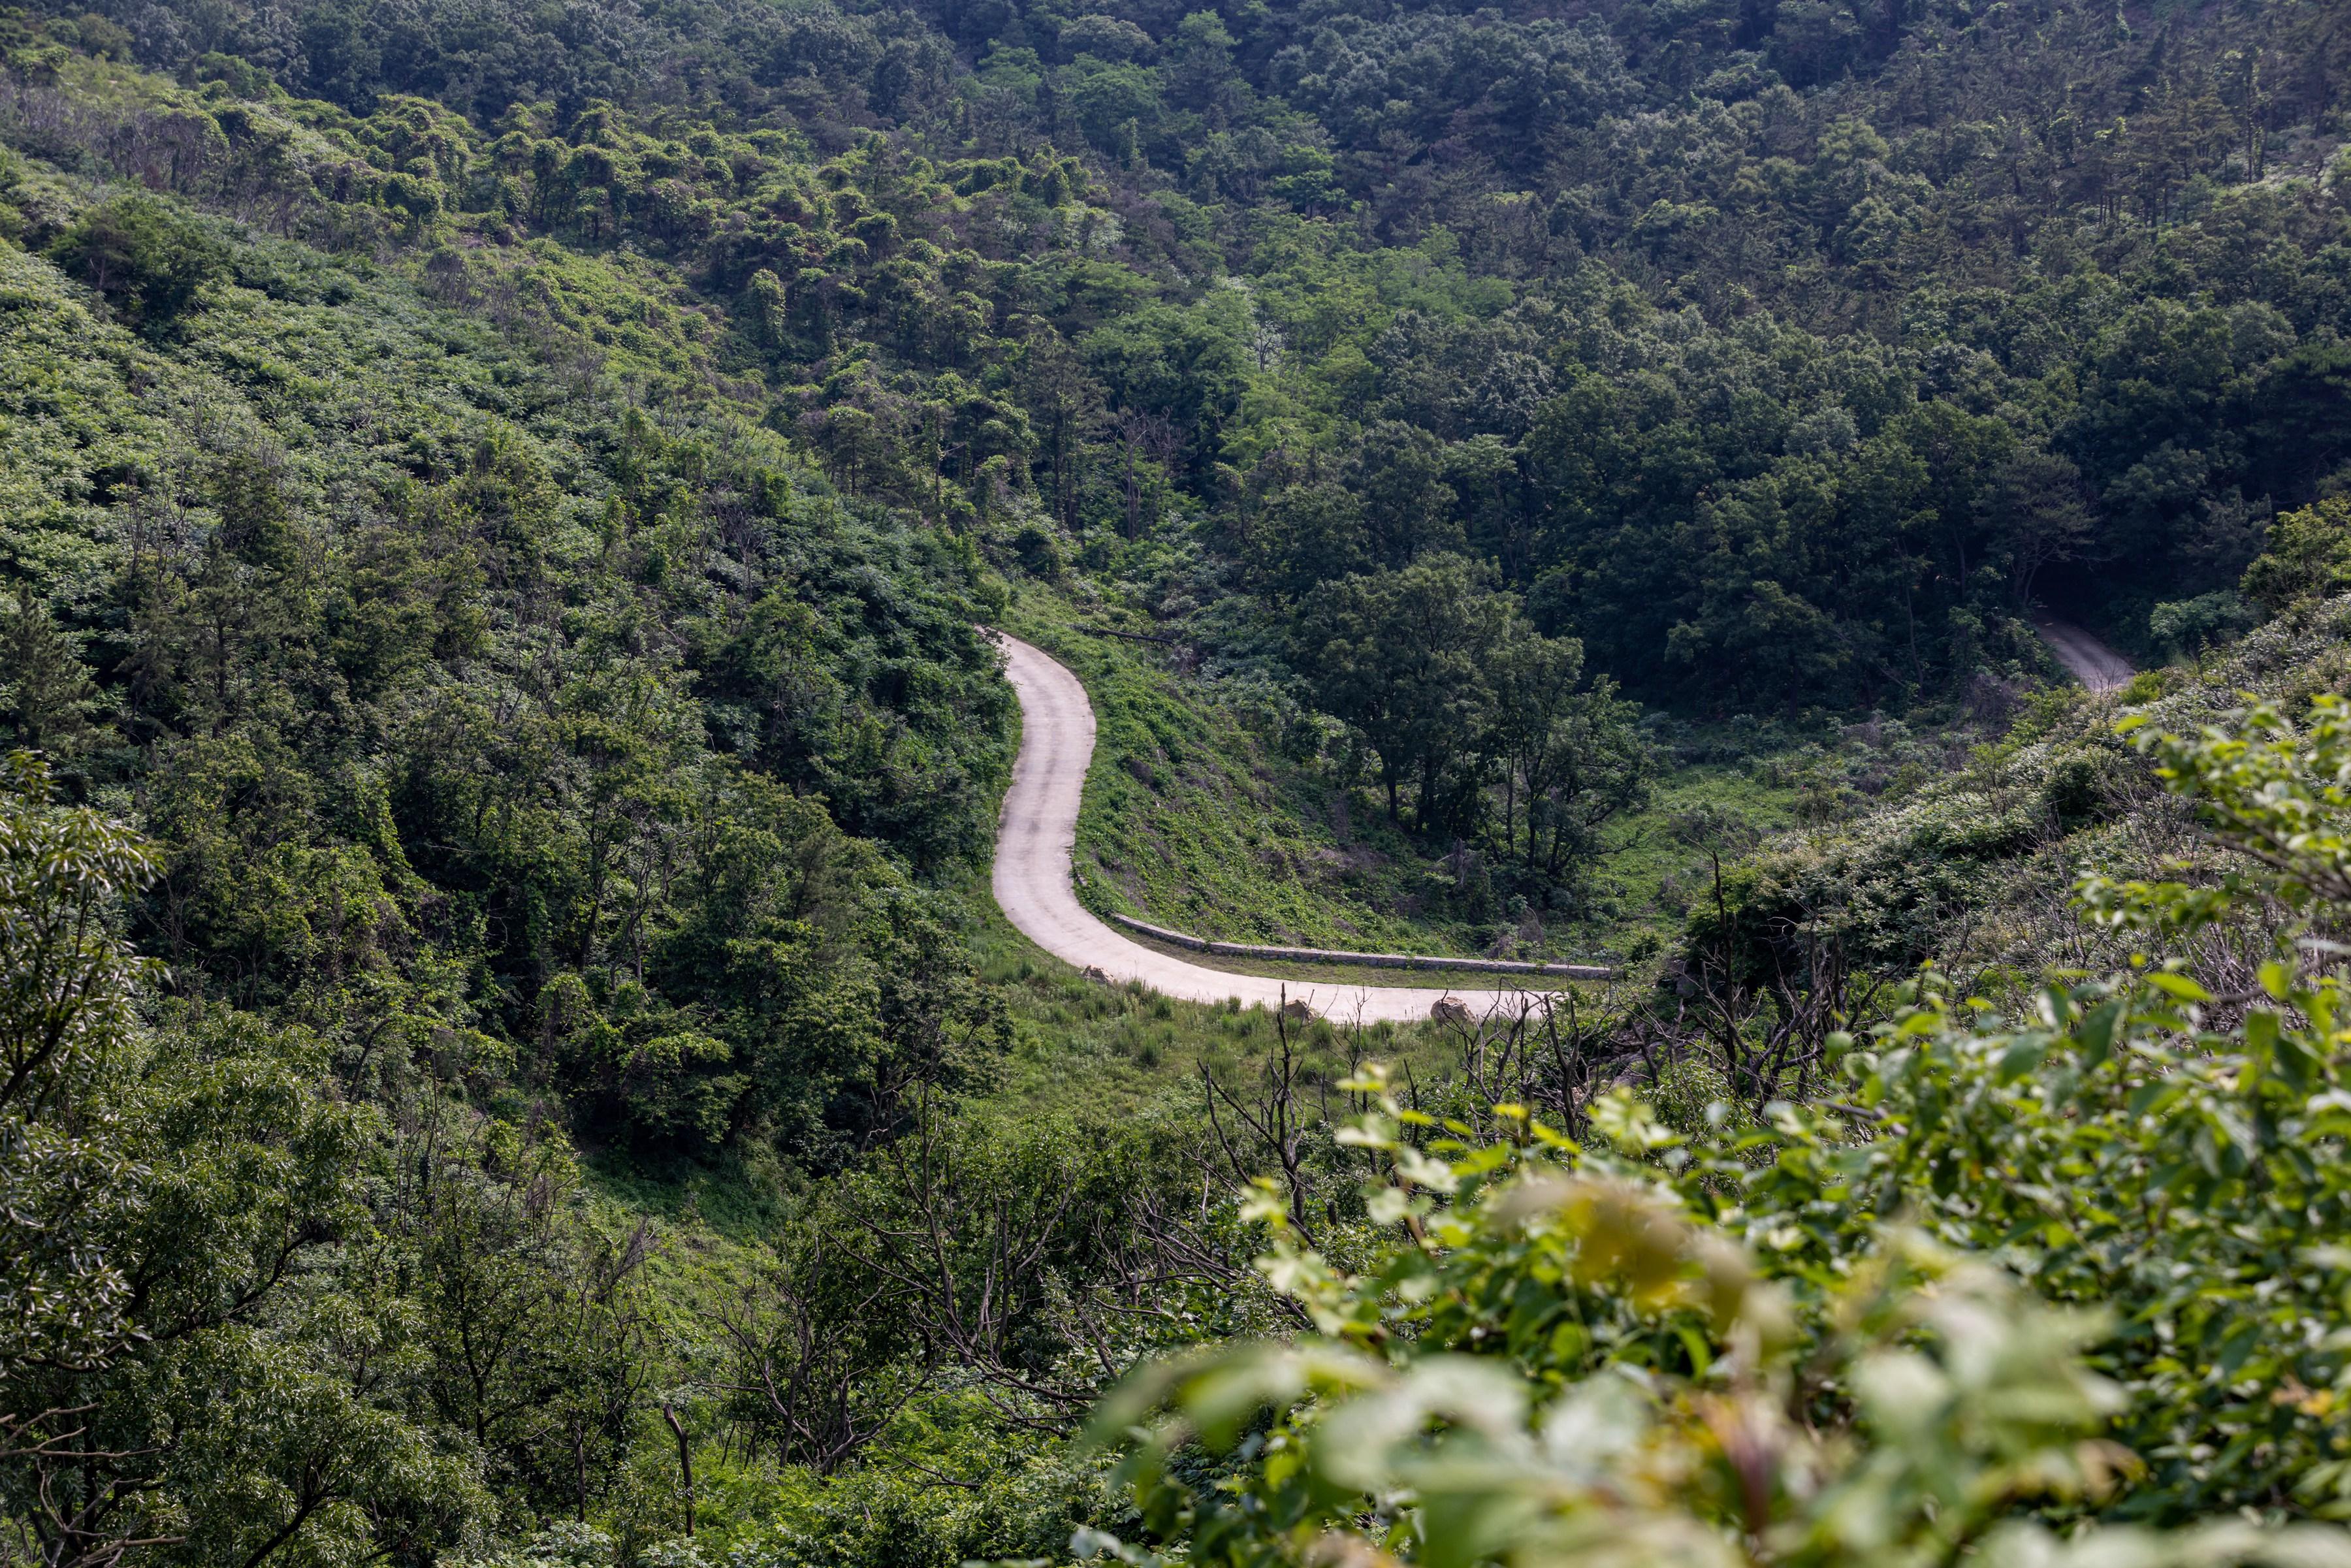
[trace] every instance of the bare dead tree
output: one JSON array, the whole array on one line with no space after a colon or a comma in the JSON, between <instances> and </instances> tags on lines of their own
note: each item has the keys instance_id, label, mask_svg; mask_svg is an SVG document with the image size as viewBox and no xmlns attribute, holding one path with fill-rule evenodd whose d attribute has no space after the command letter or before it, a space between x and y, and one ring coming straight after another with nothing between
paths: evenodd
<instances>
[{"instance_id":1,"label":"bare dead tree","mask_svg":"<svg viewBox=\"0 0 2351 1568\"><path fill-rule=\"evenodd\" d=\"M927 1380L924 1367L892 1361L868 1331L893 1292L887 1282L842 1270L821 1233L805 1255L778 1261L761 1273L742 1299L721 1307L715 1320L730 1354L727 1373L713 1385L726 1397L729 1414L750 1436L753 1448L766 1442L778 1458L830 1475L865 1447ZM824 1283L846 1289L832 1301L822 1299Z\"/></svg>"},{"instance_id":2,"label":"bare dead tree","mask_svg":"<svg viewBox=\"0 0 2351 1568\"><path fill-rule=\"evenodd\" d=\"M1308 1119L1299 1093L1301 1065L1291 1037L1291 1022L1285 988L1275 1015L1277 1046L1261 1065L1256 1091L1247 1101L1216 1078L1204 1062L1199 1069L1208 1124L1227 1172L1238 1186L1267 1174L1268 1160L1279 1171L1288 1195L1290 1222L1311 1247L1319 1245L1310 1214L1314 1181L1308 1168L1305 1144ZM1226 1124L1228 1118L1235 1125L1229 1133Z\"/></svg>"},{"instance_id":3,"label":"bare dead tree","mask_svg":"<svg viewBox=\"0 0 2351 1568\"><path fill-rule=\"evenodd\" d=\"M661 1406L662 1413L674 1437L678 1454L684 1509L685 1533L690 1538L695 1534L695 1496L689 1435L672 1405L665 1402Z\"/></svg>"},{"instance_id":4,"label":"bare dead tree","mask_svg":"<svg viewBox=\"0 0 2351 1568\"><path fill-rule=\"evenodd\" d=\"M1583 1137L1588 1128L1590 1100L1640 1048L1621 1025L1612 1023L1608 1008L1591 1009L1577 992L1569 990L1553 993L1520 993L1496 1000L1479 1016L1464 1010L1440 1021L1454 1047L1464 1094L1458 1109L1463 1119L1486 1136L1497 1135L1493 1107L1515 1103L1572 1137Z\"/></svg>"},{"instance_id":5,"label":"bare dead tree","mask_svg":"<svg viewBox=\"0 0 2351 1568\"><path fill-rule=\"evenodd\" d=\"M1206 1205L1197 1219L1178 1211L1169 1197L1144 1186L1123 1196L1116 1209L1095 1216L1089 1250L1096 1261L1083 1281L1065 1281L1050 1318L1069 1342L1083 1349L1099 1381L1106 1383L1123 1374L1132 1359L1132 1346L1161 1331L1173 1337L1190 1332L1179 1306L1202 1289L1228 1292L1257 1286L1257 1278L1242 1258L1210 1235ZM1288 1298L1272 1297L1273 1304L1301 1329L1311 1322Z\"/></svg>"},{"instance_id":6,"label":"bare dead tree","mask_svg":"<svg viewBox=\"0 0 2351 1568\"><path fill-rule=\"evenodd\" d=\"M1078 1195L1074 1184L1060 1181L1042 1190L1021 1192L970 1177L960 1151L943 1136L937 1116L925 1113L911 1134L883 1152L881 1159L899 1204L865 1209L852 1245L859 1260L923 1334L927 1362L951 1361L975 1371L988 1385L1000 1410L1021 1424L1059 1430L1075 1415L1085 1396L1039 1376L1014 1347L1014 1325L1034 1303L1063 1222Z\"/></svg>"},{"instance_id":7,"label":"bare dead tree","mask_svg":"<svg viewBox=\"0 0 2351 1568\"><path fill-rule=\"evenodd\" d=\"M1722 1073L1733 1103L1757 1113L1778 1099L1810 1097L1815 1073L1826 1060L1830 1037L1870 1017L1891 977L1887 971L1856 963L1834 918L1809 909L1772 919L1761 943L1735 950L1718 853L1713 859L1717 928L1714 941L1699 945L1679 977L1673 1014L1663 1033L1708 1051ZM1760 952L1771 966L1768 973L1757 974L1753 961Z\"/></svg>"}]
</instances>

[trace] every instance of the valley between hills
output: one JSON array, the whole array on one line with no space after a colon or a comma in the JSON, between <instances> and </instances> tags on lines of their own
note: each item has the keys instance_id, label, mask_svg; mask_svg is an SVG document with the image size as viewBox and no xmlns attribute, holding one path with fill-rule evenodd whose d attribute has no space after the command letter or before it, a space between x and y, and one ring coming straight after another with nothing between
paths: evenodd
<instances>
[{"instance_id":1,"label":"valley between hills","mask_svg":"<svg viewBox=\"0 0 2351 1568\"><path fill-rule=\"evenodd\" d=\"M79 0L0 14L0 1568L2137 1568L2351 1564L2351 12L2332 4L1729 0Z\"/></svg>"}]
</instances>

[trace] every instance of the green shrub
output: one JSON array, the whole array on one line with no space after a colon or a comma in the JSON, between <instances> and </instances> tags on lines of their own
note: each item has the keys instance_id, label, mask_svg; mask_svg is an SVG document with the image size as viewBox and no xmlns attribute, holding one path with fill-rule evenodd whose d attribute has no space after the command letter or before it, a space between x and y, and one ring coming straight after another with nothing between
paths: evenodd
<instances>
[{"instance_id":1,"label":"green shrub","mask_svg":"<svg viewBox=\"0 0 2351 1568\"><path fill-rule=\"evenodd\" d=\"M2322 498L2310 506L2280 515L2272 525L2264 551L2247 569L2240 587L2242 595L2273 614L2298 601L2335 596L2351 588L2351 497L2337 496Z\"/></svg>"},{"instance_id":2,"label":"green shrub","mask_svg":"<svg viewBox=\"0 0 2351 1568\"><path fill-rule=\"evenodd\" d=\"M2213 643L2228 641L2252 625L2256 618L2252 608L2235 591L2224 590L2181 601L2158 603L2149 614L2149 637L2158 644L2184 653L2195 653Z\"/></svg>"},{"instance_id":3,"label":"green shrub","mask_svg":"<svg viewBox=\"0 0 2351 1568\"><path fill-rule=\"evenodd\" d=\"M132 194L93 207L79 216L53 246L50 254L58 266L95 289L131 324L152 330L168 325L193 304L204 286L225 271L228 254L204 229L152 196Z\"/></svg>"}]
</instances>

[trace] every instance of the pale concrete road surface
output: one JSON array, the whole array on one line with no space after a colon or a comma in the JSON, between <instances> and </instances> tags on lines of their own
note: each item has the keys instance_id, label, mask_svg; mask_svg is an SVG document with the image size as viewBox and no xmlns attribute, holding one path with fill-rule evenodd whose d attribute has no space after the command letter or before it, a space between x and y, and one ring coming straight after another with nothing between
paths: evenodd
<instances>
[{"instance_id":1,"label":"pale concrete road surface","mask_svg":"<svg viewBox=\"0 0 2351 1568\"><path fill-rule=\"evenodd\" d=\"M1430 988L1298 982L1233 973L1191 965L1124 938L1084 909L1074 895L1072 853L1082 789L1095 741L1095 720L1084 689L1075 676L1040 649L997 632L1022 714L1022 737L1011 784L1005 798L992 881L995 899L1013 925L1045 951L1074 967L1096 969L1114 983L1134 980L1172 998L1211 1005L1237 997L1243 1005L1278 1006L1286 995L1336 1023L1426 1019L1437 1000L1452 995L1478 1013L1523 988L1448 991Z\"/></svg>"},{"instance_id":2,"label":"pale concrete road surface","mask_svg":"<svg viewBox=\"0 0 2351 1568\"><path fill-rule=\"evenodd\" d=\"M2052 617L2036 617L2035 627L2062 665L2092 692L2102 694L2117 690L2129 683L2137 672L2130 663L2085 629Z\"/></svg>"}]
</instances>

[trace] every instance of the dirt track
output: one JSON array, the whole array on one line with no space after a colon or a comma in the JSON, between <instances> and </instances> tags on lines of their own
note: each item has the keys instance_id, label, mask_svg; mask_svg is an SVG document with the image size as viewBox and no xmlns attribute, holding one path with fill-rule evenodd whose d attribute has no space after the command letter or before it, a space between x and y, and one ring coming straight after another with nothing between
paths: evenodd
<instances>
[{"instance_id":1,"label":"dirt track","mask_svg":"<svg viewBox=\"0 0 2351 1568\"><path fill-rule=\"evenodd\" d=\"M1072 674L1039 649L998 633L1022 716L1022 737L1013 779L1005 798L992 881L996 900L1015 926L1050 954L1077 967L1097 969L1112 982L1136 980L1169 997L1212 1005L1238 997L1243 1005L1277 1006L1286 995L1335 1022L1422 1019L1440 998L1454 995L1476 1011L1523 988L1448 991L1427 988L1290 982L1193 966L1123 937L1080 905L1072 886L1072 850L1082 790L1095 740L1095 719L1082 685Z\"/></svg>"}]
</instances>

